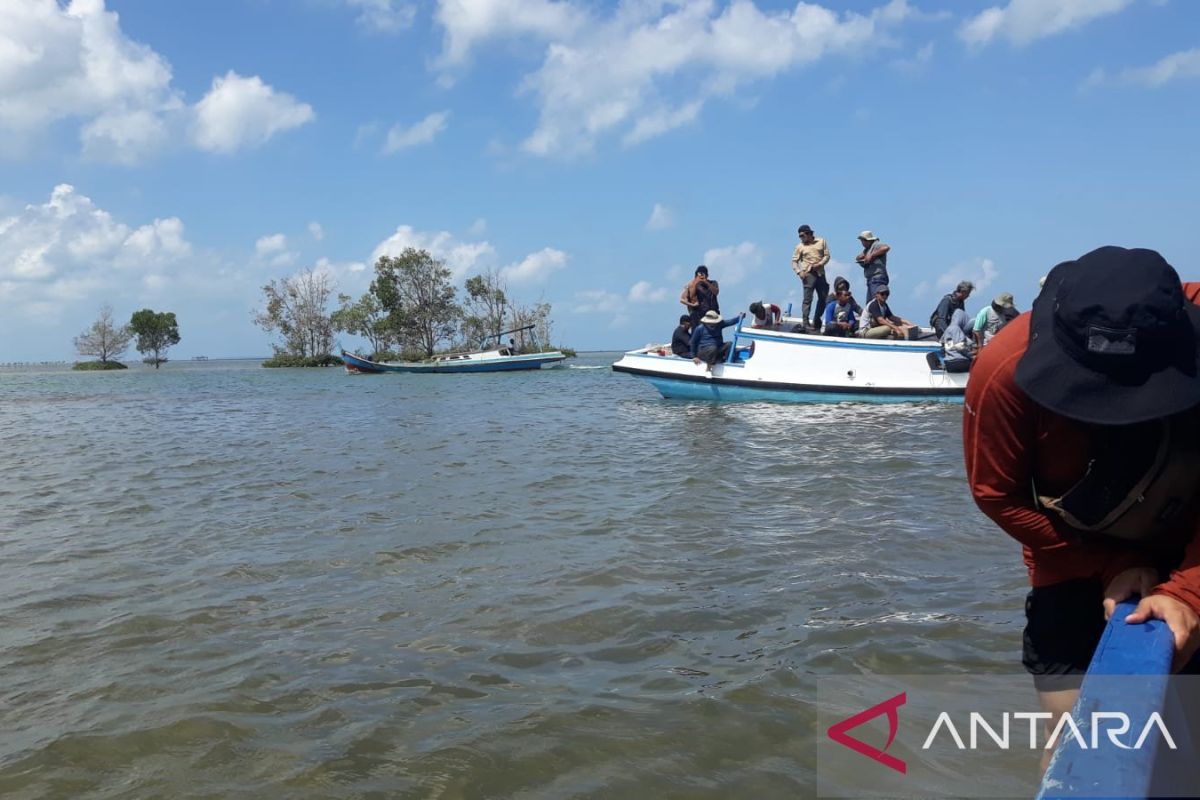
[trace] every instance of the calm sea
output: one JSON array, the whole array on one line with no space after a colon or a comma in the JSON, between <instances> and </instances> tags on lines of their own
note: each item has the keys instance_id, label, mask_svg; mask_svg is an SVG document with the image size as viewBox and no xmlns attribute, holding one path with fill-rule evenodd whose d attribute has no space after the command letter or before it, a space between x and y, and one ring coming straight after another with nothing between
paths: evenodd
<instances>
[{"instance_id":1,"label":"calm sea","mask_svg":"<svg viewBox=\"0 0 1200 800\"><path fill-rule=\"evenodd\" d=\"M160 370L76 374L62 368L0 369L0 796L7 798L148 797L795 798L814 794L814 677L822 674L1015 671L1019 657L1024 577L1017 548L973 508L962 475L958 405L714 405L664 401L643 381L608 371L615 354L588 354L552 372L471 376L348 376L340 370L264 370L254 362L172 363Z\"/></svg>"}]
</instances>

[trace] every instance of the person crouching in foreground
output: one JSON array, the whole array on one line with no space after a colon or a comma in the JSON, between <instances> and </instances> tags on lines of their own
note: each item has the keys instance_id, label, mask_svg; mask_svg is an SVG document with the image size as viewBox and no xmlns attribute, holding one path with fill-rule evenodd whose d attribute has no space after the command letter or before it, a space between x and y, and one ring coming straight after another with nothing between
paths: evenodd
<instances>
[{"instance_id":1,"label":"person crouching in foreground","mask_svg":"<svg viewBox=\"0 0 1200 800\"><path fill-rule=\"evenodd\" d=\"M713 365L728 358L731 344L723 341L723 329L737 324L744 314L724 321L716 311L708 311L702 318L692 333L690 354L696 364L705 363L705 372L711 372Z\"/></svg>"},{"instance_id":2,"label":"person crouching in foreground","mask_svg":"<svg viewBox=\"0 0 1200 800\"><path fill-rule=\"evenodd\" d=\"M1175 637L1174 670L1188 662L1200 643L1200 540L1197 536L1200 477L1200 308L1187 301L1200 295L1200 284L1181 285L1176 271L1155 251L1109 246L1054 267L1032 309L1003 328L976 359L964 400L963 439L969 486L979 508L1022 546L1032 588L1025 601L1023 665L1032 674L1042 707L1056 718L1073 707L1080 683L1115 604L1138 594L1142 598L1126 623L1163 619Z\"/></svg>"}]
</instances>

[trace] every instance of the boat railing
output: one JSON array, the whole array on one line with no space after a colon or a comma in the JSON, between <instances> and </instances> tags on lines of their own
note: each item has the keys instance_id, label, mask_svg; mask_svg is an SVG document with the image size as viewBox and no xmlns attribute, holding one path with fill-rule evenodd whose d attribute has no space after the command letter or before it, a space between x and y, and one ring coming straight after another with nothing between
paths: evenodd
<instances>
[{"instance_id":1,"label":"boat railing","mask_svg":"<svg viewBox=\"0 0 1200 800\"><path fill-rule=\"evenodd\" d=\"M1118 758L1111 747L1085 747L1073 736L1062 736L1042 781L1037 799L1104 797L1111 798L1147 798L1157 796L1189 796L1191 792L1180 792L1200 785L1200 766L1185 712L1190 705L1183 695L1192 696L1196 688L1171 680L1170 668L1174 651L1174 636L1164 621L1150 620L1141 624L1126 624L1123 619L1135 609L1135 602L1119 603L1105 629L1083 681L1072 715L1083 739L1090 746L1107 731L1111 740L1114 730L1091 730L1102 723L1095 713L1124 714L1132 723L1132 736L1137 736L1154 712L1160 715L1176 748L1165 747L1157 737L1148 737L1142 748L1122 749Z\"/></svg>"},{"instance_id":2,"label":"boat railing","mask_svg":"<svg viewBox=\"0 0 1200 800\"><path fill-rule=\"evenodd\" d=\"M730 345L729 351L726 357L725 363L732 364L736 362L737 356L737 347L739 334L744 323L745 317L739 316L738 321L734 328L733 336Z\"/></svg>"}]
</instances>

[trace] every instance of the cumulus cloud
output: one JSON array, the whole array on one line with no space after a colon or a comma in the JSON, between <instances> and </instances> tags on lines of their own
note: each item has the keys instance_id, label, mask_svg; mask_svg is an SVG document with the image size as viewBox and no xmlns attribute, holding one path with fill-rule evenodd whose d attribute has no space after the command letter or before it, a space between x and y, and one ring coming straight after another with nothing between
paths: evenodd
<instances>
[{"instance_id":1,"label":"cumulus cloud","mask_svg":"<svg viewBox=\"0 0 1200 800\"><path fill-rule=\"evenodd\" d=\"M612 326L616 327L627 323L631 317L629 306L664 302L670 298L672 293L666 288L654 287L650 282L643 280L634 283L625 294L621 294L602 289L584 290L575 293L573 311L580 314L604 314L612 317Z\"/></svg>"},{"instance_id":2,"label":"cumulus cloud","mask_svg":"<svg viewBox=\"0 0 1200 800\"><path fill-rule=\"evenodd\" d=\"M314 119L315 115L310 105L296 101L291 95L277 91L257 76L243 77L230 70L224 77L214 77L210 91L196 104L193 142L201 149L217 153L231 153L243 148L260 145L277 133L298 127Z\"/></svg>"},{"instance_id":3,"label":"cumulus cloud","mask_svg":"<svg viewBox=\"0 0 1200 800\"><path fill-rule=\"evenodd\" d=\"M525 283L545 280L550 274L565 267L569 256L565 252L548 247L525 257L521 262L504 267L500 272L502 278L511 283Z\"/></svg>"},{"instance_id":4,"label":"cumulus cloud","mask_svg":"<svg viewBox=\"0 0 1200 800\"><path fill-rule=\"evenodd\" d=\"M1132 4L1134 0L1011 0L1006 6L991 7L968 19L959 29L959 37L969 45L982 46L1002 37L1015 45L1023 45L1080 27L1096 19L1118 13Z\"/></svg>"},{"instance_id":5,"label":"cumulus cloud","mask_svg":"<svg viewBox=\"0 0 1200 800\"><path fill-rule=\"evenodd\" d=\"M540 109L537 126L520 147L533 155L567 157L589 152L601 137L616 134L627 147L697 121L710 99L732 95L744 84L776 75L835 54L858 51L867 41L890 45L889 30L918 13L904 0L893 0L867 14L835 12L815 4L800 3L792 10L764 10L752 0L733 0L723 7L713 0L622 3L611 13L581 2L519 2L515 0L442 0L436 17L447 33L441 66L463 64L471 49L486 40L519 36L544 41L547 48L540 68L523 79L519 92L535 99Z\"/></svg>"},{"instance_id":6,"label":"cumulus cloud","mask_svg":"<svg viewBox=\"0 0 1200 800\"><path fill-rule=\"evenodd\" d=\"M627 296L629 302L634 303L657 303L665 301L670 298L671 293L668 289L661 287L655 287L648 281L642 280L634 284L630 289Z\"/></svg>"},{"instance_id":7,"label":"cumulus cloud","mask_svg":"<svg viewBox=\"0 0 1200 800\"><path fill-rule=\"evenodd\" d=\"M1126 69L1111 75L1102 69L1095 70L1084 83L1084 88L1092 88L1102 86L1133 86L1149 88L1158 88L1176 80L1200 78L1200 47L1168 55L1152 65Z\"/></svg>"},{"instance_id":8,"label":"cumulus cloud","mask_svg":"<svg viewBox=\"0 0 1200 800\"><path fill-rule=\"evenodd\" d=\"M407 127L398 125L392 127L388 132L383 150L389 154L404 149L433 142L436 137L446 128L449 115L449 111L442 111L429 114L417 123Z\"/></svg>"},{"instance_id":9,"label":"cumulus cloud","mask_svg":"<svg viewBox=\"0 0 1200 800\"><path fill-rule=\"evenodd\" d=\"M977 258L976 259L960 262L931 281L921 281L914 287L913 296L924 297L934 294L944 294L950 292L963 280L971 281L975 286L975 292L983 293L994 284L999 275L999 271L991 258Z\"/></svg>"},{"instance_id":10,"label":"cumulus cloud","mask_svg":"<svg viewBox=\"0 0 1200 800\"><path fill-rule=\"evenodd\" d=\"M378 33L393 33L409 29L414 22L417 10L415 4L401 0L346 0L347 4L358 11L356 22L367 31Z\"/></svg>"},{"instance_id":11,"label":"cumulus cloud","mask_svg":"<svg viewBox=\"0 0 1200 800\"><path fill-rule=\"evenodd\" d=\"M570 2L549 0L440 0L435 16L445 31L445 39L440 64L443 68L460 66L468 60L472 49L479 43L491 39L520 36L529 34L552 39L571 35L583 26L587 18L587 13Z\"/></svg>"},{"instance_id":12,"label":"cumulus cloud","mask_svg":"<svg viewBox=\"0 0 1200 800\"><path fill-rule=\"evenodd\" d=\"M645 225L647 230L663 230L674 226L674 214L672 210L666 206L656 202Z\"/></svg>"},{"instance_id":13,"label":"cumulus cloud","mask_svg":"<svg viewBox=\"0 0 1200 800\"><path fill-rule=\"evenodd\" d=\"M424 249L436 258L445 262L452 274L452 278L456 283L476 271L495 266L496 254L494 247L488 242L466 242L458 240L448 232L421 232L408 225L400 225L397 230L374 249L371 258L372 265L382 256L398 256L407 248Z\"/></svg>"},{"instance_id":14,"label":"cumulus cloud","mask_svg":"<svg viewBox=\"0 0 1200 800\"><path fill-rule=\"evenodd\" d=\"M736 285L759 269L763 260L763 254L756 244L747 241L733 246L710 249L705 252L703 262L710 269L710 274L722 287Z\"/></svg>"},{"instance_id":15,"label":"cumulus cloud","mask_svg":"<svg viewBox=\"0 0 1200 800\"><path fill-rule=\"evenodd\" d=\"M160 147L165 137L162 114L181 105L171 86L171 68L155 51L122 35L116 13L106 11L102 0L75 0L62 7L54 0L22 0L0 4L0 141L10 155L19 153L46 127L61 120L75 118L89 121L82 137L88 154L128 160L140 149Z\"/></svg>"},{"instance_id":16,"label":"cumulus cloud","mask_svg":"<svg viewBox=\"0 0 1200 800\"><path fill-rule=\"evenodd\" d=\"M323 240L325 233L322 226L319 222L313 221L308 223L307 228L310 235L315 241L319 241Z\"/></svg>"},{"instance_id":17,"label":"cumulus cloud","mask_svg":"<svg viewBox=\"0 0 1200 800\"><path fill-rule=\"evenodd\" d=\"M152 288L163 283L162 274L173 272L181 260L191 254L191 244L185 239L183 222L175 217L157 219L135 228L118 221L68 184L55 186L46 204L29 205L15 215L0 220L0 299L14 316L57 318L77 302L93 299L139 280Z\"/></svg>"},{"instance_id":18,"label":"cumulus cloud","mask_svg":"<svg viewBox=\"0 0 1200 800\"><path fill-rule=\"evenodd\" d=\"M260 237L255 244L255 252L257 257L273 266L288 266L296 261L298 254L288 250L288 244L286 236L280 233Z\"/></svg>"}]
</instances>

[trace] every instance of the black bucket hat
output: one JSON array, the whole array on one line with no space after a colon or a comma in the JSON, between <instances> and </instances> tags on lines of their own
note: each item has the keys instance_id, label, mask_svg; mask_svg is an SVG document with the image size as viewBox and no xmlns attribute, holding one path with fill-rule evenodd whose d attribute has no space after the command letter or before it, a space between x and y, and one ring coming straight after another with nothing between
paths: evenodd
<instances>
[{"instance_id":1,"label":"black bucket hat","mask_svg":"<svg viewBox=\"0 0 1200 800\"><path fill-rule=\"evenodd\" d=\"M1185 301L1178 273L1154 250L1107 246L1092 251L1074 261L1058 264L1050 273L1033 306L1028 347L1016 367L1016 384L1040 405L1063 416L1089 423L1108 425L1132 424L1181 412L1200 404L1200 372L1198 368L1200 325L1200 308Z\"/></svg>"}]
</instances>

